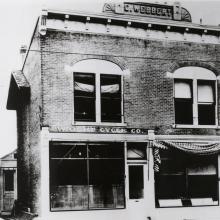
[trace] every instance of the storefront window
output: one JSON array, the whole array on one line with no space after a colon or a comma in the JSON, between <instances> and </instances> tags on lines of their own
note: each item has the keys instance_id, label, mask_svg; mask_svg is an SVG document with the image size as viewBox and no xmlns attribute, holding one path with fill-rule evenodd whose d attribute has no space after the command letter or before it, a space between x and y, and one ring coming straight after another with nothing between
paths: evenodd
<instances>
[{"instance_id":1,"label":"storefront window","mask_svg":"<svg viewBox=\"0 0 220 220\"><path fill-rule=\"evenodd\" d=\"M101 209L113 209L124 208L125 204L124 197L124 149L123 144L116 143L98 144L83 144L75 143L63 144L53 143L50 147L50 183L51 209L52 211L61 210L78 210Z\"/></svg>"},{"instance_id":2,"label":"storefront window","mask_svg":"<svg viewBox=\"0 0 220 220\"><path fill-rule=\"evenodd\" d=\"M160 171L157 173L155 173L155 182L156 204L157 207L164 207L187 206L218 205L218 189L217 166L217 156L191 156L181 153L174 151L173 152L160 150L161 154L161 162Z\"/></svg>"}]
</instances>

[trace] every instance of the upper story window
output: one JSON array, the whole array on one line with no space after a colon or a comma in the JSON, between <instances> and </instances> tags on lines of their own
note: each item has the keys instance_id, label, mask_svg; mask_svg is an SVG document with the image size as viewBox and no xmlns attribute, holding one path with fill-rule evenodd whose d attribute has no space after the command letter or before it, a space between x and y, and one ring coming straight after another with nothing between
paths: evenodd
<instances>
[{"instance_id":1,"label":"upper story window","mask_svg":"<svg viewBox=\"0 0 220 220\"><path fill-rule=\"evenodd\" d=\"M175 124L190 125L217 125L217 113L216 104L217 100L216 93L217 89L216 80L216 75L211 71L207 69L199 67L184 67L180 68L174 72L174 91L175 113Z\"/></svg>"},{"instance_id":2,"label":"upper story window","mask_svg":"<svg viewBox=\"0 0 220 220\"><path fill-rule=\"evenodd\" d=\"M119 123L123 123L123 116L122 83L122 72L121 68L117 65L111 62L103 60L93 59L89 59L78 62L74 67L74 122L94 122L98 123L102 122Z\"/></svg>"}]
</instances>

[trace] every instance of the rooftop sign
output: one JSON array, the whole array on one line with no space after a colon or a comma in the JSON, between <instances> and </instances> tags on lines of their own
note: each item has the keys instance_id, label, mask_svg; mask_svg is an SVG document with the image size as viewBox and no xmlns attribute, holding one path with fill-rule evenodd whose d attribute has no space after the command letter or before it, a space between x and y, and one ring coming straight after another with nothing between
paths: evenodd
<instances>
[{"instance_id":1,"label":"rooftop sign","mask_svg":"<svg viewBox=\"0 0 220 220\"><path fill-rule=\"evenodd\" d=\"M165 5L157 4L146 3L136 2L137 3L131 2L123 2L125 3L117 4L110 4L106 3L104 6L103 11L112 13L126 15L141 16L159 18L172 20L183 21L191 22L191 16L189 12L184 8L181 7L180 3L177 2L173 5L169 5L163 4Z\"/></svg>"}]
</instances>

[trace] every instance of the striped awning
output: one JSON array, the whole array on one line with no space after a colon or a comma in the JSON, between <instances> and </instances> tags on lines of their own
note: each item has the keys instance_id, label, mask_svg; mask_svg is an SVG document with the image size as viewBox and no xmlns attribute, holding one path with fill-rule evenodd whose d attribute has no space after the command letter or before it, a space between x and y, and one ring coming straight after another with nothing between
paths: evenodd
<instances>
[{"instance_id":1,"label":"striped awning","mask_svg":"<svg viewBox=\"0 0 220 220\"><path fill-rule=\"evenodd\" d=\"M182 142L164 141L154 141L153 143L153 147L156 148L167 150L170 149L176 149L182 151L186 153L200 155L209 155L218 154L220 151L220 143L205 143L187 142Z\"/></svg>"}]
</instances>

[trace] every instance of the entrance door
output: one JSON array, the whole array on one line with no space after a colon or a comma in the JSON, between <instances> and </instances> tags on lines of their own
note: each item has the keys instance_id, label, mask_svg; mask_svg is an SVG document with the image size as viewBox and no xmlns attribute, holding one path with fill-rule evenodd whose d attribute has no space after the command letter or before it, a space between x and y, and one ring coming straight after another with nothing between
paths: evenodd
<instances>
[{"instance_id":1,"label":"entrance door","mask_svg":"<svg viewBox=\"0 0 220 220\"><path fill-rule=\"evenodd\" d=\"M147 175L146 168L146 164L128 164L128 205L129 219L142 220L146 220L147 212L146 214L147 206L146 201L147 197L146 192L146 178L147 180L146 173Z\"/></svg>"},{"instance_id":2,"label":"entrance door","mask_svg":"<svg viewBox=\"0 0 220 220\"><path fill-rule=\"evenodd\" d=\"M14 179L15 171L13 170L5 170L3 171L4 179L4 185L3 204L3 210L7 212L8 211L12 212L11 211L13 207L14 201L15 191Z\"/></svg>"}]
</instances>

